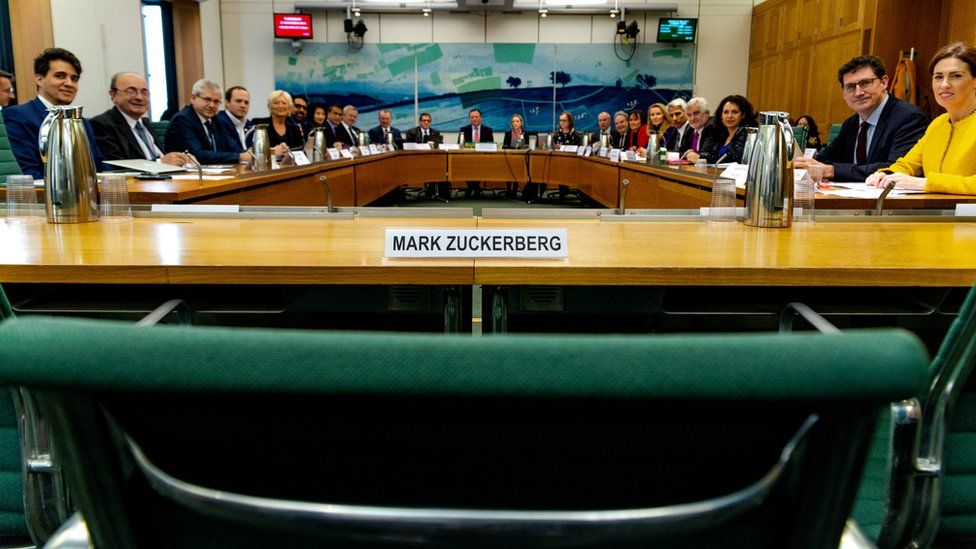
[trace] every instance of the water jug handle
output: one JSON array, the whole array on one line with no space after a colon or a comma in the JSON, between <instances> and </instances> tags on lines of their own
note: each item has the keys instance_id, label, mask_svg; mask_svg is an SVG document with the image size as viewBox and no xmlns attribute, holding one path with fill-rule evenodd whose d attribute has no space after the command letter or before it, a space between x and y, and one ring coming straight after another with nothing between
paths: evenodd
<instances>
[{"instance_id":1,"label":"water jug handle","mask_svg":"<svg viewBox=\"0 0 976 549\"><path fill-rule=\"evenodd\" d=\"M40 126L38 134L38 146L42 162L46 162L49 140L49 136L51 128L55 120L61 117L61 113L60 109L49 109L48 113Z\"/></svg>"},{"instance_id":2,"label":"water jug handle","mask_svg":"<svg viewBox=\"0 0 976 549\"><path fill-rule=\"evenodd\" d=\"M791 161L794 159L796 147L794 145L795 138L788 118L782 117L779 123L782 128L786 142L787 158Z\"/></svg>"}]
</instances>

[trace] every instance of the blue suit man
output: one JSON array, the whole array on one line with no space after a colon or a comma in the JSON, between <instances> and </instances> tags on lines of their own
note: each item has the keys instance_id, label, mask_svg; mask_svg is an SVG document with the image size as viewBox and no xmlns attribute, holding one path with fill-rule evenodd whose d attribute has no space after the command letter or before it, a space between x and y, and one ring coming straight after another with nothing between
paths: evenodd
<instances>
[{"instance_id":1,"label":"blue suit man","mask_svg":"<svg viewBox=\"0 0 976 549\"><path fill-rule=\"evenodd\" d=\"M403 142L403 138L401 132L396 128L391 126L392 120L392 113L388 110L384 109L379 112L378 117L380 124L368 131L368 135L370 143L379 144L387 144L386 134L390 132L393 136L394 144L398 149L402 148Z\"/></svg>"},{"instance_id":2,"label":"blue suit man","mask_svg":"<svg viewBox=\"0 0 976 549\"><path fill-rule=\"evenodd\" d=\"M245 152L240 142L230 136L228 131L216 118L218 108L221 102L221 90L219 85L210 80L199 80L193 85L190 105L179 111L171 120L166 132L165 141L166 152L178 152L189 151L202 164L236 164L249 158L250 154Z\"/></svg>"},{"instance_id":3,"label":"blue suit man","mask_svg":"<svg viewBox=\"0 0 976 549\"><path fill-rule=\"evenodd\" d=\"M23 173L41 179L44 175L44 167L38 146L38 136L40 127L46 117L49 106L67 106L73 101L77 92L81 71L80 61L69 51L59 48L48 48L34 60L35 81L38 92L38 97L24 104L3 109L3 120L6 127L13 153ZM84 124L97 171L103 171L103 157L98 148L94 133L89 123L85 119Z\"/></svg>"}]
</instances>

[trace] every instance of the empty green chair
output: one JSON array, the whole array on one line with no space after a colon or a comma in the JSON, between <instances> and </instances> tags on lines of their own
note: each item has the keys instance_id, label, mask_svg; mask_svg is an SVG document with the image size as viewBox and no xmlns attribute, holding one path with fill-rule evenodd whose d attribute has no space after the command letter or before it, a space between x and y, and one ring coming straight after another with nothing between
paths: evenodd
<instances>
[{"instance_id":1,"label":"empty green chair","mask_svg":"<svg viewBox=\"0 0 976 549\"><path fill-rule=\"evenodd\" d=\"M798 154L802 155L806 147L808 134L808 128L805 126L793 126L792 129L794 139L799 152Z\"/></svg>"},{"instance_id":2,"label":"empty green chair","mask_svg":"<svg viewBox=\"0 0 976 549\"><path fill-rule=\"evenodd\" d=\"M832 124L829 131L828 141L825 144L825 146L834 140L840 132L841 128L842 128L842 124Z\"/></svg>"},{"instance_id":3,"label":"empty green chair","mask_svg":"<svg viewBox=\"0 0 976 549\"><path fill-rule=\"evenodd\" d=\"M644 547L651 543L669 547L836 547L852 504L876 412L889 402L918 393L928 359L916 337L897 329L830 335L519 336L471 337L211 328L139 327L114 322L30 317L0 324L0 382L27 386L36 394L64 461L70 487L96 547L372 547L380 544L525 547L554 545Z\"/></svg>"},{"instance_id":4,"label":"empty green chair","mask_svg":"<svg viewBox=\"0 0 976 549\"><path fill-rule=\"evenodd\" d=\"M9 175L21 175L22 172L12 151L8 135L3 122L2 111L0 111L0 178Z\"/></svg>"},{"instance_id":5,"label":"empty green chair","mask_svg":"<svg viewBox=\"0 0 976 549\"><path fill-rule=\"evenodd\" d=\"M158 121L150 122L151 128L157 138L157 142L161 150L165 150L165 137L166 131L170 122L167 120Z\"/></svg>"},{"instance_id":6,"label":"empty green chair","mask_svg":"<svg viewBox=\"0 0 976 549\"><path fill-rule=\"evenodd\" d=\"M976 460L976 385L969 378L976 361L976 287L970 290L929 369L930 381L918 398L894 404L882 416L877 429L852 517L880 547L928 547L934 543L938 547L973 546L976 542Z\"/></svg>"}]
</instances>

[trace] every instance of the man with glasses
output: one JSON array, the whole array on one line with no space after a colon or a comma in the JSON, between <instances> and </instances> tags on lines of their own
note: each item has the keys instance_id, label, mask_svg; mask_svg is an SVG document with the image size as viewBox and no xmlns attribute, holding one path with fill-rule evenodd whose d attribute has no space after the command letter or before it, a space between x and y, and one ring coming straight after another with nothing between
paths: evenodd
<instances>
[{"instance_id":1,"label":"man with glasses","mask_svg":"<svg viewBox=\"0 0 976 549\"><path fill-rule=\"evenodd\" d=\"M424 112L419 115L417 126L406 131L405 136L405 142L422 143L433 142L435 149L438 144L443 143L443 137L441 133L431 127L432 121L431 114ZM425 191L426 196L431 197L434 195L435 184L438 198L445 201L450 200L451 186L450 182L441 182L437 183L427 183Z\"/></svg>"},{"instance_id":2,"label":"man with glasses","mask_svg":"<svg viewBox=\"0 0 976 549\"><path fill-rule=\"evenodd\" d=\"M824 177L838 181L864 181L870 174L891 164L907 153L923 134L929 122L916 106L887 94L888 79L883 60L875 56L857 56L839 69L838 77L845 102L856 113L844 122L838 136L813 158L803 157L797 158L794 164L796 168L805 168L812 165L824 164Z\"/></svg>"},{"instance_id":3,"label":"man with glasses","mask_svg":"<svg viewBox=\"0 0 976 549\"><path fill-rule=\"evenodd\" d=\"M95 133L98 145L106 160L143 159L160 162L176 166L183 166L188 160L183 152L163 153L146 115L149 107L150 92L145 78L141 75L131 72L122 72L114 75L111 80L109 94L114 106L103 113L90 120Z\"/></svg>"},{"instance_id":4,"label":"man with glasses","mask_svg":"<svg viewBox=\"0 0 976 549\"><path fill-rule=\"evenodd\" d=\"M180 152L187 151L197 158L201 164L228 164L247 163L252 159L251 154L243 149L240 143L229 135L215 119L215 117L222 102L222 91L220 85L211 80L201 79L194 83L191 92L190 105L184 108L174 115L166 131L165 144L166 152Z\"/></svg>"},{"instance_id":5,"label":"man with glasses","mask_svg":"<svg viewBox=\"0 0 976 549\"><path fill-rule=\"evenodd\" d=\"M37 89L37 97L29 102L3 109L2 114L12 150L19 166L24 174L40 179L44 178L44 167L38 146L38 136L40 127L48 113L48 109L55 106L67 106L71 104L78 90L78 84L82 70L80 62L74 54L62 48L48 48L34 59L34 76ZM84 125L87 133L96 170L102 171L102 157L91 126L86 119Z\"/></svg>"},{"instance_id":6,"label":"man with glasses","mask_svg":"<svg viewBox=\"0 0 976 549\"><path fill-rule=\"evenodd\" d=\"M0 109L16 104L16 98L14 86L14 75L6 71L0 70Z\"/></svg>"}]
</instances>

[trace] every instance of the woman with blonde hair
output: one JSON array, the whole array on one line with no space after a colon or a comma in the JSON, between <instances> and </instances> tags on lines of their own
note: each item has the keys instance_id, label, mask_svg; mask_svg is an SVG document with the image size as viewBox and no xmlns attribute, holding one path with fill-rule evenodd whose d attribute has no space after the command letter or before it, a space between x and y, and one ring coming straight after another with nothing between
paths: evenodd
<instances>
[{"instance_id":1,"label":"woman with blonde hair","mask_svg":"<svg viewBox=\"0 0 976 549\"><path fill-rule=\"evenodd\" d=\"M291 149L298 149L304 147L304 138L301 129L296 121L290 116L294 111L293 100L288 92L281 90L275 90L268 94L267 105L271 116L264 118L254 118L254 124L268 124L269 142L276 157L281 158ZM248 144L252 145L252 140L249 136Z\"/></svg>"},{"instance_id":2,"label":"woman with blonde hair","mask_svg":"<svg viewBox=\"0 0 976 549\"><path fill-rule=\"evenodd\" d=\"M658 134L658 144L663 145L665 141L665 135L671 127L667 111L667 107L662 103L654 103L648 108L647 115L647 122L646 126L648 135L654 134Z\"/></svg>"}]
</instances>

